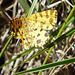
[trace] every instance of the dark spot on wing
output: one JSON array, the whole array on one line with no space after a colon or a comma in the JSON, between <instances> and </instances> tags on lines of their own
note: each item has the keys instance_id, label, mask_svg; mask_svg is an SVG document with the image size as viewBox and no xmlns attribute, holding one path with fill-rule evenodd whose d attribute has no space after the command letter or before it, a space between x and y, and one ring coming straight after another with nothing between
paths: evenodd
<instances>
[{"instance_id":1,"label":"dark spot on wing","mask_svg":"<svg viewBox=\"0 0 75 75\"><path fill-rule=\"evenodd\" d=\"M34 29L35 32L37 29Z\"/></svg>"},{"instance_id":2,"label":"dark spot on wing","mask_svg":"<svg viewBox=\"0 0 75 75\"><path fill-rule=\"evenodd\" d=\"M42 39L37 40L37 44L38 44L42 41L41 40Z\"/></svg>"},{"instance_id":3,"label":"dark spot on wing","mask_svg":"<svg viewBox=\"0 0 75 75\"><path fill-rule=\"evenodd\" d=\"M21 26L18 27L21 28Z\"/></svg>"},{"instance_id":4,"label":"dark spot on wing","mask_svg":"<svg viewBox=\"0 0 75 75\"><path fill-rule=\"evenodd\" d=\"M43 29L40 29L41 32Z\"/></svg>"},{"instance_id":5,"label":"dark spot on wing","mask_svg":"<svg viewBox=\"0 0 75 75\"><path fill-rule=\"evenodd\" d=\"M22 40L20 38L20 43L22 43Z\"/></svg>"},{"instance_id":6,"label":"dark spot on wing","mask_svg":"<svg viewBox=\"0 0 75 75\"><path fill-rule=\"evenodd\" d=\"M53 14L55 10L51 10L50 13L51 16Z\"/></svg>"},{"instance_id":7,"label":"dark spot on wing","mask_svg":"<svg viewBox=\"0 0 75 75\"><path fill-rule=\"evenodd\" d=\"M51 25L53 23L53 19L51 17L49 21L50 23Z\"/></svg>"},{"instance_id":8,"label":"dark spot on wing","mask_svg":"<svg viewBox=\"0 0 75 75\"><path fill-rule=\"evenodd\" d=\"M17 32L20 32L18 31L20 30L16 29Z\"/></svg>"},{"instance_id":9,"label":"dark spot on wing","mask_svg":"<svg viewBox=\"0 0 75 75\"><path fill-rule=\"evenodd\" d=\"M11 31L15 32L14 28L11 28Z\"/></svg>"},{"instance_id":10,"label":"dark spot on wing","mask_svg":"<svg viewBox=\"0 0 75 75\"><path fill-rule=\"evenodd\" d=\"M48 37L50 35L47 33L45 33L45 37Z\"/></svg>"},{"instance_id":11,"label":"dark spot on wing","mask_svg":"<svg viewBox=\"0 0 75 75\"><path fill-rule=\"evenodd\" d=\"M35 12L35 19L37 19L37 16Z\"/></svg>"},{"instance_id":12,"label":"dark spot on wing","mask_svg":"<svg viewBox=\"0 0 75 75\"><path fill-rule=\"evenodd\" d=\"M22 33L23 35L23 32Z\"/></svg>"},{"instance_id":13,"label":"dark spot on wing","mask_svg":"<svg viewBox=\"0 0 75 75\"><path fill-rule=\"evenodd\" d=\"M26 46L29 46L27 45L29 44L25 43Z\"/></svg>"},{"instance_id":14,"label":"dark spot on wing","mask_svg":"<svg viewBox=\"0 0 75 75\"><path fill-rule=\"evenodd\" d=\"M25 40L25 38L22 39Z\"/></svg>"},{"instance_id":15,"label":"dark spot on wing","mask_svg":"<svg viewBox=\"0 0 75 75\"><path fill-rule=\"evenodd\" d=\"M48 12L49 11L45 11L47 19L49 17Z\"/></svg>"},{"instance_id":16,"label":"dark spot on wing","mask_svg":"<svg viewBox=\"0 0 75 75\"><path fill-rule=\"evenodd\" d=\"M40 12L39 14L42 19L42 13Z\"/></svg>"},{"instance_id":17,"label":"dark spot on wing","mask_svg":"<svg viewBox=\"0 0 75 75\"><path fill-rule=\"evenodd\" d=\"M39 34L36 36L39 37L41 35Z\"/></svg>"}]
</instances>

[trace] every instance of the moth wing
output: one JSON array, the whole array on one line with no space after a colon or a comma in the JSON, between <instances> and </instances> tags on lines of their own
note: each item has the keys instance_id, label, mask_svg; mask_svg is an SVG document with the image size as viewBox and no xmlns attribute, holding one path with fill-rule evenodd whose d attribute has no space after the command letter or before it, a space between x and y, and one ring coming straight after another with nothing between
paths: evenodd
<instances>
[{"instance_id":1,"label":"moth wing","mask_svg":"<svg viewBox=\"0 0 75 75\"><path fill-rule=\"evenodd\" d=\"M26 18L26 21L28 24L29 29L35 29L39 27L45 30L51 30L56 23L57 21L57 11L55 10L48 10L46 11L45 11L33 14Z\"/></svg>"},{"instance_id":2,"label":"moth wing","mask_svg":"<svg viewBox=\"0 0 75 75\"><path fill-rule=\"evenodd\" d=\"M17 19L14 19L9 22L10 24L10 26L11 34L15 36L15 38L19 39L18 38L19 35L20 37L20 33L22 26L22 22L19 18L15 18Z\"/></svg>"}]
</instances>

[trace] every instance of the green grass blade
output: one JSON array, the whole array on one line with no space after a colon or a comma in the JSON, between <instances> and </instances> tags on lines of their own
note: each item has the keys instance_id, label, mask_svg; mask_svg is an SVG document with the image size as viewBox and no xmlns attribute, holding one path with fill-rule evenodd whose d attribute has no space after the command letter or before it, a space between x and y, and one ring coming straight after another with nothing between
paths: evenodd
<instances>
[{"instance_id":1,"label":"green grass blade","mask_svg":"<svg viewBox=\"0 0 75 75\"><path fill-rule=\"evenodd\" d=\"M37 49L33 47L33 48L30 49L23 52L16 57L12 59L6 63L0 66L0 69L13 61L17 60L19 58L24 56L28 53L29 53L34 50Z\"/></svg>"},{"instance_id":2,"label":"green grass blade","mask_svg":"<svg viewBox=\"0 0 75 75\"><path fill-rule=\"evenodd\" d=\"M25 18L31 15L32 14L36 4L38 0L34 0L31 7L27 13L26 12Z\"/></svg>"},{"instance_id":3,"label":"green grass blade","mask_svg":"<svg viewBox=\"0 0 75 75\"><path fill-rule=\"evenodd\" d=\"M20 2L24 9L25 9L25 11L28 11L28 13L27 14L29 15L29 13L31 13L31 11L28 11L28 9L30 8L25 0L19 0L20 3ZM10 42L12 40L13 36L11 36L2 50L0 54L0 59L2 55ZM31 8L30 10L33 10L35 6L34 6L34 3L37 3L37 0L34 0L34 3L32 4L33 5L33 8ZM33 11L32 11L33 12Z\"/></svg>"},{"instance_id":4,"label":"green grass blade","mask_svg":"<svg viewBox=\"0 0 75 75\"><path fill-rule=\"evenodd\" d=\"M66 20L63 24L58 33L56 37L56 39L58 39L62 32L66 24L71 17L73 13L75 10L75 6L74 6L71 11ZM54 47L55 46L52 46L49 51L48 54L45 59L43 63L43 65L46 63L49 56ZM41 71L42 72L41 70L38 74L39 75L41 75Z\"/></svg>"},{"instance_id":5,"label":"green grass blade","mask_svg":"<svg viewBox=\"0 0 75 75\"><path fill-rule=\"evenodd\" d=\"M2 55L6 49L13 37L14 36L11 36L5 45L0 54L0 59Z\"/></svg>"},{"instance_id":6,"label":"green grass blade","mask_svg":"<svg viewBox=\"0 0 75 75\"><path fill-rule=\"evenodd\" d=\"M74 6L71 11L66 20L62 26L59 32L56 37L56 39L59 37L63 30L65 26L65 25L71 17L71 16L75 10L75 6Z\"/></svg>"},{"instance_id":7,"label":"green grass blade","mask_svg":"<svg viewBox=\"0 0 75 75\"><path fill-rule=\"evenodd\" d=\"M2 50L0 54L0 59L2 55L6 49L13 37L13 34L9 39L6 44ZM28 11L29 7L30 8L25 0L19 0L19 1L22 5L25 10Z\"/></svg>"},{"instance_id":8,"label":"green grass blade","mask_svg":"<svg viewBox=\"0 0 75 75\"><path fill-rule=\"evenodd\" d=\"M24 71L18 72L12 75L21 75L27 73L37 72L40 71L50 69L50 68L62 65L71 63L75 62L75 57L72 58L68 59L67 59L60 61L48 64L40 66L41 67L38 67Z\"/></svg>"},{"instance_id":9,"label":"green grass blade","mask_svg":"<svg viewBox=\"0 0 75 75\"><path fill-rule=\"evenodd\" d=\"M28 15L29 16L32 14L36 4L38 1L39 0L34 0L30 9Z\"/></svg>"},{"instance_id":10,"label":"green grass blade","mask_svg":"<svg viewBox=\"0 0 75 75\"><path fill-rule=\"evenodd\" d=\"M55 36L56 36L63 24L61 24L58 29L51 33L50 34L50 40ZM73 21L75 20L75 16L71 17L73 18L69 18L71 19L65 24L64 29Z\"/></svg>"},{"instance_id":11,"label":"green grass blade","mask_svg":"<svg viewBox=\"0 0 75 75\"><path fill-rule=\"evenodd\" d=\"M13 59L12 59L8 62L4 64L1 66L0 67L1 69L4 65L5 66L13 61L14 61L19 58L30 52L35 49L37 48L32 48L28 50L23 53L22 53ZM29 15L31 15L33 11L38 0L34 0L30 9L27 13ZM25 5L27 4L25 0L19 0L19 1L25 10L28 11L24 8L26 8ZM8 47L5 46L2 51L1 56L3 53L3 51ZM11 41L9 40L13 38L11 36L10 39L9 38L8 42L7 41L8 44L10 43L8 43L9 41L10 42ZM25 4L24 5L24 3L25 3ZM26 6L29 7L27 9L30 7ZM7 44L6 45L8 46Z\"/></svg>"},{"instance_id":12,"label":"green grass blade","mask_svg":"<svg viewBox=\"0 0 75 75\"><path fill-rule=\"evenodd\" d=\"M23 64L27 62L28 61L29 61L37 56L41 54L45 51L49 49L51 47L55 45L61 41L75 32L75 27L74 27L68 31L57 39L46 47L45 49L41 50L37 53L22 63L17 66L18 67ZM14 68L10 70L16 69Z\"/></svg>"},{"instance_id":13,"label":"green grass blade","mask_svg":"<svg viewBox=\"0 0 75 75\"><path fill-rule=\"evenodd\" d=\"M30 7L27 2L26 0L18 0L26 12L28 11Z\"/></svg>"}]
</instances>

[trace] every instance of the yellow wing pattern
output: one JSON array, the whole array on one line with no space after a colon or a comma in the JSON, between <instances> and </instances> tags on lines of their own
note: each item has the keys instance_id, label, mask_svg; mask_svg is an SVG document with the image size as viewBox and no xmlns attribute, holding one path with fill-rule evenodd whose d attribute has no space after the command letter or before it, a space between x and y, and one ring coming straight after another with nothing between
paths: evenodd
<instances>
[{"instance_id":1,"label":"yellow wing pattern","mask_svg":"<svg viewBox=\"0 0 75 75\"><path fill-rule=\"evenodd\" d=\"M34 46L37 47L41 47L45 44L46 44L49 39L49 33L45 30L51 30L57 21L57 11L55 10L49 10L45 11L33 14L26 18L22 17L20 18L22 19L18 19L18 18L11 21L10 20L11 30L11 34L15 36L15 38L18 38L16 39L20 38L20 41L22 45L23 45L25 49L29 49L29 48Z\"/></svg>"}]
</instances>

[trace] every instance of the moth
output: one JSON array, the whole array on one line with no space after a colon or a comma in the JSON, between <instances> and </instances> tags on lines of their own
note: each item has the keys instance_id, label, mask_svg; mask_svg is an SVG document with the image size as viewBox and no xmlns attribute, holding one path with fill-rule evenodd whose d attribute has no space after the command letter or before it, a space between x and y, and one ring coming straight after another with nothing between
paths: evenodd
<instances>
[{"instance_id":1,"label":"moth","mask_svg":"<svg viewBox=\"0 0 75 75\"><path fill-rule=\"evenodd\" d=\"M20 43L22 44L25 49L29 49L29 48L34 46L37 47L41 47L45 44L46 44L49 39L49 33L46 31L49 30L53 29L54 26L57 22L57 11L55 10L48 10L46 11L45 11L33 14L26 18L23 17L23 15L20 19L18 18L11 20L10 23L11 28L10 28L12 36L13 34L15 38L18 39L19 38L20 39Z\"/></svg>"}]
</instances>

